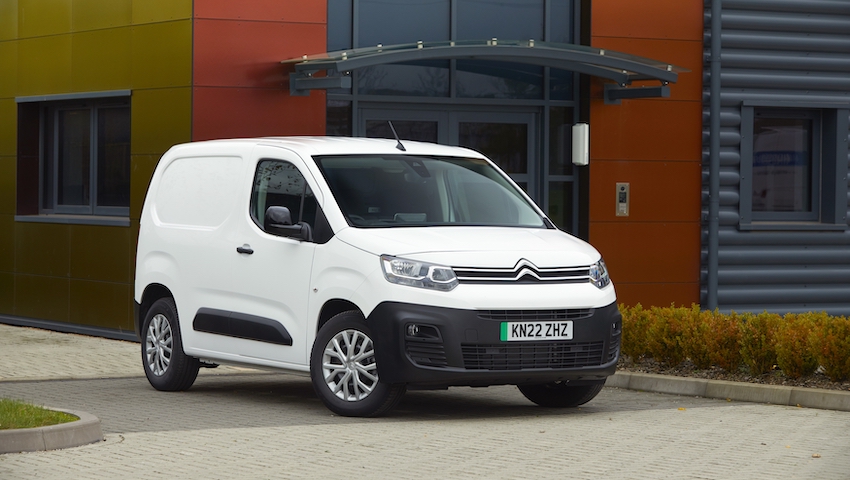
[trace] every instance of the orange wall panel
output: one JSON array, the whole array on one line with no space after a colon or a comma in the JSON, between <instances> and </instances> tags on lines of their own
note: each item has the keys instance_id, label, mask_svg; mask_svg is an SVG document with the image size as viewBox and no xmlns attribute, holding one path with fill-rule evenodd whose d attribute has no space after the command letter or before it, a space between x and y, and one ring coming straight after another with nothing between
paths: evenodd
<instances>
[{"instance_id":1,"label":"orange wall panel","mask_svg":"<svg viewBox=\"0 0 850 480\"><path fill-rule=\"evenodd\" d=\"M242 20L277 21L313 23L325 23L327 16L327 1L300 0L194 0L194 6L195 18L237 19Z\"/></svg>"},{"instance_id":2,"label":"orange wall panel","mask_svg":"<svg viewBox=\"0 0 850 480\"><path fill-rule=\"evenodd\" d=\"M324 24L308 24L271 22L213 20L195 20L194 65L194 85L199 86L233 86L286 89L284 66L279 63L285 59L323 52L326 44L326 28Z\"/></svg>"},{"instance_id":3,"label":"orange wall panel","mask_svg":"<svg viewBox=\"0 0 850 480\"><path fill-rule=\"evenodd\" d=\"M282 88L268 89L205 87L195 87L193 93L193 141L221 138L293 135L323 135L325 131L325 95L321 92L313 92L309 97L290 97L288 91Z\"/></svg>"},{"instance_id":4,"label":"orange wall panel","mask_svg":"<svg viewBox=\"0 0 850 480\"><path fill-rule=\"evenodd\" d=\"M590 216L597 222L692 222L699 218L701 207L701 165L696 162L669 162L647 161L636 162L622 161L601 161L595 160L590 163ZM616 217L616 182L629 182L630 193L629 217Z\"/></svg>"},{"instance_id":5,"label":"orange wall panel","mask_svg":"<svg viewBox=\"0 0 850 480\"><path fill-rule=\"evenodd\" d=\"M703 2L694 0L646 0L634 1L612 0L593 0L592 7L591 34L596 37L619 37L694 40L703 41Z\"/></svg>"}]
</instances>

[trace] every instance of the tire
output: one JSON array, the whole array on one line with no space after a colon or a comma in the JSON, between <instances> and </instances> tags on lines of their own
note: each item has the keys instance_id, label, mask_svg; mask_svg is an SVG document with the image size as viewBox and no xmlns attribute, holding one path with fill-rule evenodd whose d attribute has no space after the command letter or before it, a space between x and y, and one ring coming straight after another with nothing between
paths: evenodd
<instances>
[{"instance_id":1,"label":"tire","mask_svg":"<svg viewBox=\"0 0 850 480\"><path fill-rule=\"evenodd\" d=\"M374 417L387 413L399 402L406 390L406 385L391 385L379 381L375 359L371 332L360 313L356 311L347 311L332 317L319 331L312 348L310 364L311 378L316 394L329 410L341 416L362 417Z\"/></svg>"},{"instance_id":2,"label":"tire","mask_svg":"<svg viewBox=\"0 0 850 480\"><path fill-rule=\"evenodd\" d=\"M196 358L187 356L183 351L176 306L172 298L163 298L156 301L148 311L143 324L141 352L144 370L149 382L155 389L163 391L182 391L191 387L197 377L201 362Z\"/></svg>"},{"instance_id":3,"label":"tire","mask_svg":"<svg viewBox=\"0 0 850 480\"><path fill-rule=\"evenodd\" d=\"M572 386L566 384L562 382L551 382L551 383L531 385L518 385L518 388L525 397L539 406L556 408L575 407L585 404L597 396L605 384L599 384Z\"/></svg>"}]
</instances>

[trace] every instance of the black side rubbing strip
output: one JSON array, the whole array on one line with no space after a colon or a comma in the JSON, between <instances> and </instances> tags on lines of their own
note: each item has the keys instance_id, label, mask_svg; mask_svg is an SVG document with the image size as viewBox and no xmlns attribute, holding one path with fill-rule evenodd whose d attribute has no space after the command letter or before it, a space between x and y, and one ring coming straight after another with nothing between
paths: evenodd
<instances>
[{"instance_id":1,"label":"black side rubbing strip","mask_svg":"<svg viewBox=\"0 0 850 480\"><path fill-rule=\"evenodd\" d=\"M282 345L292 346L292 338L283 325L271 319L240 313L207 308L200 308L193 321L193 329L197 331Z\"/></svg>"}]
</instances>

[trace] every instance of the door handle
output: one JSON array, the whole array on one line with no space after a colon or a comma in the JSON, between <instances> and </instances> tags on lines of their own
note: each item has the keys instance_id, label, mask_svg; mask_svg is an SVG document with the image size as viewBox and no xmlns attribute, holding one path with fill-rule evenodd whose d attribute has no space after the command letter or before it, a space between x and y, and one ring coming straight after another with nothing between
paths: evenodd
<instances>
[{"instance_id":1,"label":"door handle","mask_svg":"<svg viewBox=\"0 0 850 480\"><path fill-rule=\"evenodd\" d=\"M254 253L253 249L247 244L243 244L245 245L236 248L236 251L241 254L247 254L249 255Z\"/></svg>"}]
</instances>

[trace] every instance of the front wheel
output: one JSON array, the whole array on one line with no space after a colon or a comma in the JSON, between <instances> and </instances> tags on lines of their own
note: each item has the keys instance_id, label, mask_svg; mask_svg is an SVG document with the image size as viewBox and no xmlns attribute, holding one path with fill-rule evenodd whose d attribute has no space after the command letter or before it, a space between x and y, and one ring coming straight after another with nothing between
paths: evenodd
<instances>
[{"instance_id":1,"label":"front wheel","mask_svg":"<svg viewBox=\"0 0 850 480\"><path fill-rule=\"evenodd\" d=\"M575 386L570 385L564 382L551 382L551 383L531 385L518 385L518 388L525 397L536 404L545 407L552 407L559 408L580 406L592 400L602 389L604 384L581 385Z\"/></svg>"},{"instance_id":2,"label":"front wheel","mask_svg":"<svg viewBox=\"0 0 850 480\"><path fill-rule=\"evenodd\" d=\"M145 373L151 385L158 390L165 391L181 391L190 388L198 374L200 364L199 359L186 355L183 351L176 306L172 298L163 298L156 301L147 312L142 330L143 335L141 351Z\"/></svg>"},{"instance_id":3,"label":"front wheel","mask_svg":"<svg viewBox=\"0 0 850 480\"><path fill-rule=\"evenodd\" d=\"M379 381L374 349L371 333L361 314L355 311L347 311L334 316L320 329L312 349L310 365L312 383L317 394L328 409L341 416L373 417L387 412L399 402L406 389L405 385L390 385Z\"/></svg>"}]
</instances>

